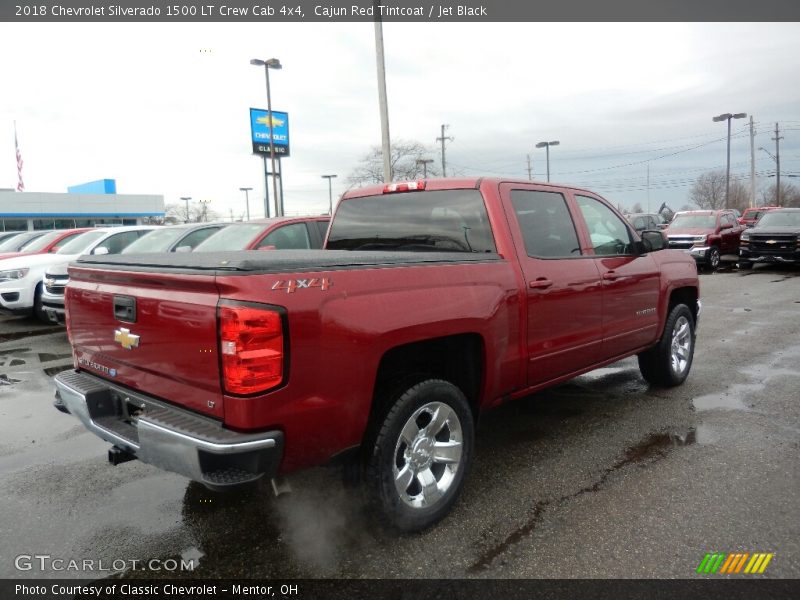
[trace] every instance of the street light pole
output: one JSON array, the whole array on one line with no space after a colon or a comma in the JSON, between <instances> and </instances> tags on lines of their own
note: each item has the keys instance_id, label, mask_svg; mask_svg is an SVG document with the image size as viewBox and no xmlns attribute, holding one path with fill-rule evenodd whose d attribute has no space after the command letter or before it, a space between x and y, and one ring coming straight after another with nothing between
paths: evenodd
<instances>
[{"instance_id":1,"label":"street light pole","mask_svg":"<svg viewBox=\"0 0 800 600\"><path fill-rule=\"evenodd\" d=\"M239 187L240 191L244 191L246 196L246 211L247 221L251 220L250 219L249 204L249 192L254 188L248 187Z\"/></svg>"},{"instance_id":2,"label":"street light pole","mask_svg":"<svg viewBox=\"0 0 800 600\"><path fill-rule=\"evenodd\" d=\"M556 140L557 141L541 142L537 143L535 147L538 148L542 148L542 147L546 148L546 163L547 177L547 181L550 182L549 154L549 146L555 146L560 144L560 142Z\"/></svg>"},{"instance_id":3,"label":"street light pole","mask_svg":"<svg viewBox=\"0 0 800 600\"><path fill-rule=\"evenodd\" d=\"M273 180L273 194L275 199L277 216L283 216L282 203L282 197L279 202L278 194L277 177L274 146L274 126L271 102L271 94L269 74L270 69L281 70L282 66L278 58L272 58L267 60L253 59L250 62L251 65L260 66L264 66L266 79L267 105L269 124L269 142L271 165Z\"/></svg>"},{"instance_id":4,"label":"street light pole","mask_svg":"<svg viewBox=\"0 0 800 600\"><path fill-rule=\"evenodd\" d=\"M185 202L186 212L186 216L185 223L189 223L189 209L188 207L189 201L193 198L189 197L182 197L179 199Z\"/></svg>"},{"instance_id":5,"label":"street light pole","mask_svg":"<svg viewBox=\"0 0 800 600\"><path fill-rule=\"evenodd\" d=\"M415 164L422 164L423 166L423 178L427 180L427 164L434 163L433 159L417 159Z\"/></svg>"},{"instance_id":6,"label":"street light pole","mask_svg":"<svg viewBox=\"0 0 800 600\"><path fill-rule=\"evenodd\" d=\"M746 117L747 113L739 113L733 114L729 113L725 113L720 115L713 117L711 121L718 122L727 120L727 152L726 175L726 185L725 208L729 208L729 190L730 168L730 152L731 130L731 119L738 119Z\"/></svg>"},{"instance_id":7,"label":"street light pole","mask_svg":"<svg viewBox=\"0 0 800 600\"><path fill-rule=\"evenodd\" d=\"M327 175L323 175L320 177L328 179L329 187L329 214L332 215L332 179L338 176L335 174L331 174Z\"/></svg>"}]
</instances>

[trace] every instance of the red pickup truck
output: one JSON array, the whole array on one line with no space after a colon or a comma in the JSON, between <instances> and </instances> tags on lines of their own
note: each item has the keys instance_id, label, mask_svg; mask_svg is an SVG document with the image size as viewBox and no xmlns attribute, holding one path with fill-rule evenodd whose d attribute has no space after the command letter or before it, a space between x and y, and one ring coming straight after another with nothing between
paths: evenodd
<instances>
[{"instance_id":1,"label":"red pickup truck","mask_svg":"<svg viewBox=\"0 0 800 600\"><path fill-rule=\"evenodd\" d=\"M345 193L330 226L325 250L83 257L71 266L66 298L68 332L73 348L75 369L57 375L58 405L110 444L113 464L135 458L219 489L338 460L365 477L376 502L393 525L406 531L427 527L447 514L458 495L473 456L475 423L482 411L631 355L638 355L642 375L655 386L682 384L691 366L700 307L696 265L686 253L666 249L661 231L637 233L607 201L590 191L527 181L471 178L432 180L374 186Z\"/></svg>"}]
</instances>

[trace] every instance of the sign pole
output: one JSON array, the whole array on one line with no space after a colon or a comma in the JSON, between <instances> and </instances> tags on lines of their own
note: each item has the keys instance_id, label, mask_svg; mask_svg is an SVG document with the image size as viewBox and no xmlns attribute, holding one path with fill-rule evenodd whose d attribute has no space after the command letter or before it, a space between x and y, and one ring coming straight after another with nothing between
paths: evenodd
<instances>
[{"instance_id":1,"label":"sign pole","mask_svg":"<svg viewBox=\"0 0 800 600\"><path fill-rule=\"evenodd\" d=\"M267 155L262 155L263 164L264 172L265 190L264 203L264 213L266 218L270 218L269 201L269 175L267 163Z\"/></svg>"}]
</instances>

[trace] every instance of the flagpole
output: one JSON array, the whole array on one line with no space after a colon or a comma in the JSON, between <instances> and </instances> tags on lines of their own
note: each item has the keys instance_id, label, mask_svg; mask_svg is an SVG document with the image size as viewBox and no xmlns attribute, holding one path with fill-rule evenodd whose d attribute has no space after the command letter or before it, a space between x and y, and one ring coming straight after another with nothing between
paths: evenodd
<instances>
[{"instance_id":1,"label":"flagpole","mask_svg":"<svg viewBox=\"0 0 800 600\"><path fill-rule=\"evenodd\" d=\"M14 120L15 147L18 175L18 179L17 192L24 192L24 183L22 177L22 170L23 162L19 147L17 135L16 121Z\"/></svg>"}]
</instances>

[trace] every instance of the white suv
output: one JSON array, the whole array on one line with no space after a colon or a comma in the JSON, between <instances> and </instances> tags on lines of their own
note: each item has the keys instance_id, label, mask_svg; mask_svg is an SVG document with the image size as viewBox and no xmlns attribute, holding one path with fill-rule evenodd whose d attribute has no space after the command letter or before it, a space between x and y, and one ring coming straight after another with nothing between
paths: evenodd
<instances>
[{"instance_id":1,"label":"white suv","mask_svg":"<svg viewBox=\"0 0 800 600\"><path fill-rule=\"evenodd\" d=\"M84 254L116 254L144 234L156 228L152 226L130 226L126 227L100 228L86 232L72 239L55 253L28 255L0 260L0 313L23 315L35 314L41 321L50 322L42 308L43 276L48 267L60 264L66 264Z\"/></svg>"}]
</instances>

